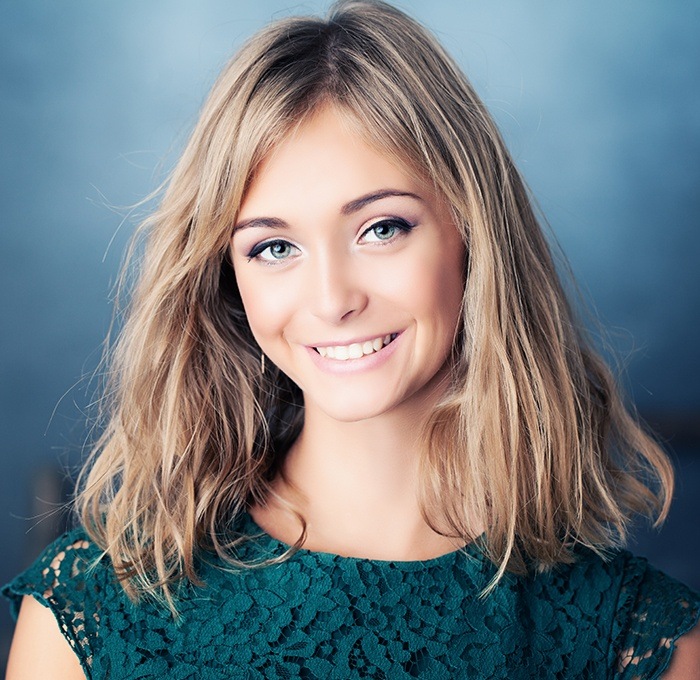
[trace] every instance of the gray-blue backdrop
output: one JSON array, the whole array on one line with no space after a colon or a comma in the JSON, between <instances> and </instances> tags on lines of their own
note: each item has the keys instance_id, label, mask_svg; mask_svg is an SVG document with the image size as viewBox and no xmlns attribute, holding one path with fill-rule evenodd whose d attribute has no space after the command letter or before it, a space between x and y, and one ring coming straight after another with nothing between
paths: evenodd
<instances>
[{"instance_id":1,"label":"gray-blue backdrop","mask_svg":"<svg viewBox=\"0 0 700 680\"><path fill-rule=\"evenodd\" d=\"M2 583L31 558L55 523L43 514L55 508L52 468L77 464L86 432L84 414L93 387L86 378L95 367L110 317L110 292L126 240L134 226L128 208L148 193L173 160L219 67L243 38L272 18L321 10L325 2L201 0L97 3L88 0L0 2L0 325L0 542L3 552L0 577ZM625 360L628 387L642 412L668 436L682 470L679 506L661 537L640 539L640 548L671 572L698 586L697 528L690 515L698 513L700 380L699 362L700 236L700 3L590 0L570 3L510 0L407 0L400 5L429 25L458 59L498 121L515 156L583 288ZM0 616L5 641L9 618L3 607Z\"/></svg>"}]
</instances>

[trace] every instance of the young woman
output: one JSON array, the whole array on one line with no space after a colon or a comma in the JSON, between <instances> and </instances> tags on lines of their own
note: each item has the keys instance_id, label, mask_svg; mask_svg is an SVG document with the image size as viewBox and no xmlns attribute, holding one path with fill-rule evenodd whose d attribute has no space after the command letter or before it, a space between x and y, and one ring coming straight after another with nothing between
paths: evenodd
<instances>
[{"instance_id":1,"label":"young woman","mask_svg":"<svg viewBox=\"0 0 700 680\"><path fill-rule=\"evenodd\" d=\"M298 18L276 22L251 39L221 73L155 214L146 222L147 244L127 320L113 354L106 427L80 485L81 527L62 537L5 589L19 613L8 678L365 678L700 677L699 596L620 548L631 517L640 512L663 519L671 499L672 471L666 457L627 412L608 372L587 342L567 303L527 193L490 117L459 69L422 27L386 3L353 0L335 5L327 20Z\"/></svg>"}]
</instances>

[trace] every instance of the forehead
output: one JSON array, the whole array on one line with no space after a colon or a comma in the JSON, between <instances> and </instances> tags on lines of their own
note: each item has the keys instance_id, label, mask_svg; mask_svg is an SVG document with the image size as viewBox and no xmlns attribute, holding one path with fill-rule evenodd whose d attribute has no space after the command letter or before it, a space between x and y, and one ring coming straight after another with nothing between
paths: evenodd
<instances>
[{"instance_id":1,"label":"forehead","mask_svg":"<svg viewBox=\"0 0 700 680\"><path fill-rule=\"evenodd\" d=\"M251 178L239 211L239 220L246 219L261 210L286 209L291 204L306 200L318 203L344 203L360 195L384 189L426 194L427 187L407 165L370 145L365 135L341 113L331 107L324 107L288 133L259 164Z\"/></svg>"}]
</instances>

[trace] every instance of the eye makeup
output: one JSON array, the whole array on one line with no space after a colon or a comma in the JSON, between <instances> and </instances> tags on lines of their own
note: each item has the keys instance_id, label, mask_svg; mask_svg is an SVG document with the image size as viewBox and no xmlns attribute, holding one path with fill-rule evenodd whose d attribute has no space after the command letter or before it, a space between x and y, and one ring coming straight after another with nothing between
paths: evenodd
<instances>
[{"instance_id":1,"label":"eye makeup","mask_svg":"<svg viewBox=\"0 0 700 680\"><path fill-rule=\"evenodd\" d=\"M364 231L360 239L369 244L382 246L391 244L404 237L414 229L417 225L401 217L385 217L375 221ZM257 260L267 265L271 265L289 259L289 255L278 257L284 253L279 250L285 248L298 250L297 246L284 239L275 239L264 241L253 246L246 255L247 261ZM368 240L364 237L374 233L375 238ZM269 250L269 256L262 255Z\"/></svg>"},{"instance_id":2,"label":"eye makeup","mask_svg":"<svg viewBox=\"0 0 700 680\"><path fill-rule=\"evenodd\" d=\"M391 218L383 218L372 224L363 234L364 236L373 231L379 240L375 242L392 242L397 232L402 235L409 233L416 225L409 222L402 218L393 217ZM384 237L379 235L379 229L389 229L393 230L388 236Z\"/></svg>"},{"instance_id":3,"label":"eye makeup","mask_svg":"<svg viewBox=\"0 0 700 680\"><path fill-rule=\"evenodd\" d=\"M297 247L283 239L275 239L273 240L260 243L254 246L246 256L246 257L249 262L255 259L269 261L269 259L260 257L262 253L269 249L272 254L272 249L278 246L288 246L293 249ZM278 258L273 256L274 259L278 260L287 259L285 258Z\"/></svg>"}]
</instances>

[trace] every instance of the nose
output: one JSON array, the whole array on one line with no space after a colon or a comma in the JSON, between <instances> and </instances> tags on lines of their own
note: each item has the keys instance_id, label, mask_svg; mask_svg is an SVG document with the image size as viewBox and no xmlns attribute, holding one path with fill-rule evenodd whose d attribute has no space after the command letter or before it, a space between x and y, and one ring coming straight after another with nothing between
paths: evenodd
<instances>
[{"instance_id":1,"label":"nose","mask_svg":"<svg viewBox=\"0 0 700 680\"><path fill-rule=\"evenodd\" d=\"M361 312L368 304L368 283L356 264L354 266L350 255L325 253L322 257L318 257L309 269L307 288L308 300L313 314L328 324L337 325Z\"/></svg>"}]
</instances>

